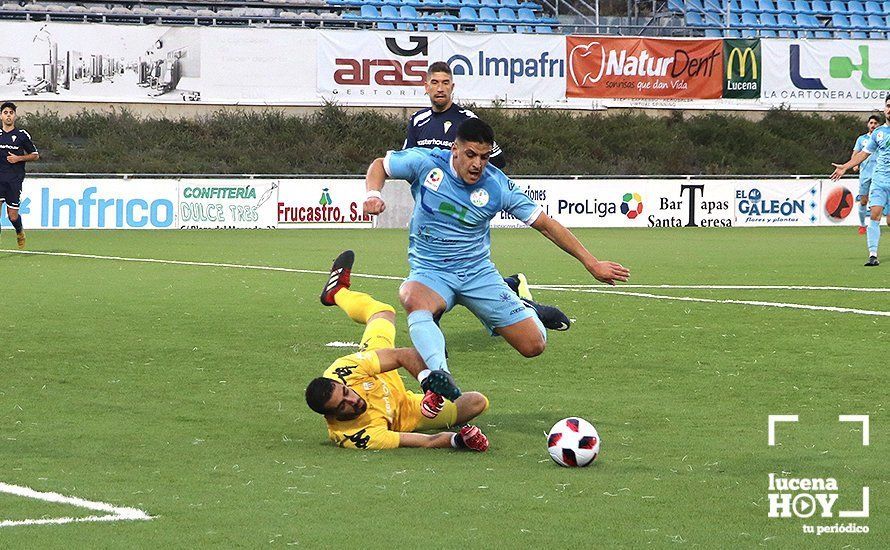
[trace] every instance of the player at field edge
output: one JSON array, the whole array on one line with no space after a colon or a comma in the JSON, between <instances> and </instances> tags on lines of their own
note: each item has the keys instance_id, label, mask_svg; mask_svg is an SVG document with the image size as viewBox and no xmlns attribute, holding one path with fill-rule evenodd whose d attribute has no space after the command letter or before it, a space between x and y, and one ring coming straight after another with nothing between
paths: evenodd
<instances>
[{"instance_id":1,"label":"player at field edge","mask_svg":"<svg viewBox=\"0 0 890 550\"><path fill-rule=\"evenodd\" d=\"M351 319L365 326L358 352L339 358L325 370L324 375L311 381L306 390L306 401L310 408L325 417L330 439L340 447L363 449L388 449L400 447L449 448L485 451L489 445L487 438L477 426L463 425L487 410L489 401L482 393L465 392L454 402L445 402L442 398L424 399L422 395L407 391L396 369L403 368L416 378L426 368L421 357L414 348L395 348L395 311L392 306L378 301L367 294L350 290L350 280L354 257L353 251L344 251L334 262L320 297L323 306L339 306ZM429 434L415 432L445 429L462 425L458 432L447 431Z\"/></svg>"},{"instance_id":2,"label":"player at field edge","mask_svg":"<svg viewBox=\"0 0 890 550\"><path fill-rule=\"evenodd\" d=\"M0 147L7 152L5 161L0 160L0 203L6 203L7 216L15 229L17 240L17 245L20 250L25 248L25 235L19 210L22 190L25 173L25 163L37 160L40 156L28 132L15 126L17 116L16 112L17 106L13 103L8 101L0 104L0 119L2 119L2 129L0 129Z\"/></svg>"},{"instance_id":3,"label":"player at field edge","mask_svg":"<svg viewBox=\"0 0 890 550\"><path fill-rule=\"evenodd\" d=\"M870 156L859 165L852 169L859 171L859 190L856 199L859 203L858 211L860 221L859 234L866 234L866 222L868 197L874 165L874 157ZM876 115L871 115L867 121L867 132L859 136L854 144L850 159L858 152L862 150L864 145L868 140L873 131L880 125L880 118Z\"/></svg>"},{"instance_id":4,"label":"player at field edge","mask_svg":"<svg viewBox=\"0 0 890 550\"><path fill-rule=\"evenodd\" d=\"M551 218L502 172L488 163L495 137L491 126L476 118L470 118L459 125L455 141L450 150L413 148L400 151L389 151L384 158L377 158L369 166L366 177L367 197L363 206L366 213L381 214L386 208L380 192L387 178L409 180L415 203L409 226L409 276L400 288L400 300L408 315L409 332L413 343L429 369L439 376L419 376L422 388L454 400L461 395L448 370L443 333L433 320L435 315L448 311L458 304L465 306L494 333L499 334L526 358L542 354L546 346L546 330L532 310L525 307L500 276L490 257L490 222L502 209L537 230L566 252L576 258L597 280L609 284L627 280L630 271L618 263L596 259L569 230Z\"/></svg>"},{"instance_id":5,"label":"player at field edge","mask_svg":"<svg viewBox=\"0 0 890 550\"><path fill-rule=\"evenodd\" d=\"M867 141L863 145L862 150L853 154L850 160L843 164L833 164L835 169L829 178L835 181L839 179L850 169L861 164L873 154L875 158L871 186L868 195L868 207L870 214L870 219L866 231L869 256L865 266L874 267L879 265L878 248L880 237L880 222L885 211L888 215L888 223L890 223L890 95L886 95L884 109L885 123L874 130Z\"/></svg>"},{"instance_id":6,"label":"player at field edge","mask_svg":"<svg viewBox=\"0 0 890 550\"><path fill-rule=\"evenodd\" d=\"M402 149L421 147L428 149L450 149L454 142L459 125L465 120L478 117L472 111L453 102L453 94L455 85L451 68L446 62L438 61L431 64L426 72L425 91L431 105L414 113L409 120L405 140ZM535 302L531 294L525 274L517 273L503 279L527 306L531 307L547 329L563 331L570 329L571 322L567 315L555 307ZM504 170L506 165L504 155L497 143L493 143L489 162L499 169Z\"/></svg>"}]
</instances>

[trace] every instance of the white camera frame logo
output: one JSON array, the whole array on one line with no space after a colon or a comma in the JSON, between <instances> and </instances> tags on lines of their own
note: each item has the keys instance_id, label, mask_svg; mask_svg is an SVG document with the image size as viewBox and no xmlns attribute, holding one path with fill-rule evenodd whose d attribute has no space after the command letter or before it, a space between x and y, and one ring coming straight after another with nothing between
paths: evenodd
<instances>
[{"instance_id":1,"label":"white camera frame logo","mask_svg":"<svg viewBox=\"0 0 890 550\"><path fill-rule=\"evenodd\" d=\"M768 518L788 518L795 517L803 519L811 518L818 513L821 518L831 518L835 516L832 510L838 498L838 484L834 478L785 478L769 473L769 507ZM780 423L798 423L799 415L768 415L768 446L776 446L776 425ZM836 515L840 518L865 518L869 516L870 489L866 485L862 490L862 508L858 510L839 510ZM869 415L838 415L838 421L862 423L862 446L870 446Z\"/></svg>"}]
</instances>

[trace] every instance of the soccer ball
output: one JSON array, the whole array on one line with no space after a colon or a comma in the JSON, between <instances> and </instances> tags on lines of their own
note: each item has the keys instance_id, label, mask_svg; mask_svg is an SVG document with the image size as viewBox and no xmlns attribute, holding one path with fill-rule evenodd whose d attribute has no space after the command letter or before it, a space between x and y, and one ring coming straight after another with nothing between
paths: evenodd
<instances>
[{"instance_id":1,"label":"soccer ball","mask_svg":"<svg viewBox=\"0 0 890 550\"><path fill-rule=\"evenodd\" d=\"M590 465L598 456L601 441L598 433L593 425L581 418L571 417L559 421L553 426L548 435L547 443L550 456L557 464L567 467L584 467Z\"/></svg>"}]
</instances>

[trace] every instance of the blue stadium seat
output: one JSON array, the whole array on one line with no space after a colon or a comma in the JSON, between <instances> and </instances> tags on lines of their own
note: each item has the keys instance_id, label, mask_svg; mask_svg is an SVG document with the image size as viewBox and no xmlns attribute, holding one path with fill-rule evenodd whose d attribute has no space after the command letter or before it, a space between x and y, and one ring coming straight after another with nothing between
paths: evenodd
<instances>
[{"instance_id":1,"label":"blue stadium seat","mask_svg":"<svg viewBox=\"0 0 890 550\"><path fill-rule=\"evenodd\" d=\"M516 33L526 34L530 34L534 33L534 31L533 27L526 25L516 25L515 30Z\"/></svg>"},{"instance_id":2,"label":"blue stadium seat","mask_svg":"<svg viewBox=\"0 0 890 550\"><path fill-rule=\"evenodd\" d=\"M462 5L460 0L443 0L443 6L447 8L451 8L456 9L460 7Z\"/></svg>"},{"instance_id":3,"label":"blue stadium seat","mask_svg":"<svg viewBox=\"0 0 890 550\"><path fill-rule=\"evenodd\" d=\"M760 25L758 18L754 13L742 13L741 20L741 27L740 31L743 38L751 38L755 37L757 33L757 29Z\"/></svg>"},{"instance_id":4,"label":"blue stadium seat","mask_svg":"<svg viewBox=\"0 0 890 550\"><path fill-rule=\"evenodd\" d=\"M705 12L714 14L723 13L724 8L721 4L719 0L703 0L703 7Z\"/></svg>"},{"instance_id":5,"label":"blue stadium seat","mask_svg":"<svg viewBox=\"0 0 890 550\"><path fill-rule=\"evenodd\" d=\"M705 28L705 38L723 38L723 31L719 29L713 28Z\"/></svg>"},{"instance_id":6,"label":"blue stadium seat","mask_svg":"<svg viewBox=\"0 0 890 550\"><path fill-rule=\"evenodd\" d=\"M539 25L535 26L535 32L538 34L553 34L554 32L553 28L547 25Z\"/></svg>"},{"instance_id":7,"label":"blue stadium seat","mask_svg":"<svg viewBox=\"0 0 890 550\"><path fill-rule=\"evenodd\" d=\"M868 15L883 15L884 13L880 4L876 1L867 1L864 6L865 10ZM890 11L886 12L890 14Z\"/></svg>"},{"instance_id":8,"label":"blue stadium seat","mask_svg":"<svg viewBox=\"0 0 890 550\"><path fill-rule=\"evenodd\" d=\"M868 15L867 20L868 26L870 27L869 36L872 39L884 39L885 35L881 30L884 26L884 22L882 17L878 15Z\"/></svg>"},{"instance_id":9,"label":"blue stadium seat","mask_svg":"<svg viewBox=\"0 0 890 550\"><path fill-rule=\"evenodd\" d=\"M514 24L518 22L517 16L514 11L510 8L503 8L503 7L498 10L498 16L500 21L506 23Z\"/></svg>"},{"instance_id":10,"label":"blue stadium seat","mask_svg":"<svg viewBox=\"0 0 890 550\"><path fill-rule=\"evenodd\" d=\"M489 23L495 23L499 21L497 15L491 7L483 7L479 9L479 17L482 22Z\"/></svg>"},{"instance_id":11,"label":"blue stadium seat","mask_svg":"<svg viewBox=\"0 0 890 550\"><path fill-rule=\"evenodd\" d=\"M745 13L759 13L760 10L755 0L741 0L740 10L739 11L744 14Z\"/></svg>"},{"instance_id":12,"label":"blue stadium seat","mask_svg":"<svg viewBox=\"0 0 890 550\"><path fill-rule=\"evenodd\" d=\"M763 34L763 30L760 36L771 37L775 37L779 26L776 15L768 13L762 13L760 17L760 23L762 27L767 27L766 31L773 34Z\"/></svg>"},{"instance_id":13,"label":"blue stadium seat","mask_svg":"<svg viewBox=\"0 0 890 550\"><path fill-rule=\"evenodd\" d=\"M421 19L415 7L410 5L402 5L399 9L400 15L402 19L411 21L412 22L417 22L416 20Z\"/></svg>"},{"instance_id":14,"label":"blue stadium seat","mask_svg":"<svg viewBox=\"0 0 890 550\"><path fill-rule=\"evenodd\" d=\"M777 0L776 6L779 13L795 13L796 11L793 4L790 0Z\"/></svg>"},{"instance_id":15,"label":"blue stadium seat","mask_svg":"<svg viewBox=\"0 0 890 550\"><path fill-rule=\"evenodd\" d=\"M499 33L512 33L513 31L510 25L509 25L500 24L496 26L496 32Z\"/></svg>"},{"instance_id":16,"label":"blue stadium seat","mask_svg":"<svg viewBox=\"0 0 890 550\"><path fill-rule=\"evenodd\" d=\"M684 0L687 13L688 12L693 10L702 13L704 12L704 9L701 0Z\"/></svg>"},{"instance_id":17,"label":"blue stadium seat","mask_svg":"<svg viewBox=\"0 0 890 550\"><path fill-rule=\"evenodd\" d=\"M475 28L476 32L493 33L495 32L493 26L488 24L477 24Z\"/></svg>"},{"instance_id":18,"label":"blue stadium seat","mask_svg":"<svg viewBox=\"0 0 890 550\"><path fill-rule=\"evenodd\" d=\"M827 16L833 13L824 0L812 0L811 4L813 13L816 15L823 15Z\"/></svg>"},{"instance_id":19,"label":"blue stadium seat","mask_svg":"<svg viewBox=\"0 0 890 550\"><path fill-rule=\"evenodd\" d=\"M862 15L866 15L867 13L864 6L860 1L856 0L850 0L847 4L848 13Z\"/></svg>"},{"instance_id":20,"label":"blue stadium seat","mask_svg":"<svg viewBox=\"0 0 890 550\"><path fill-rule=\"evenodd\" d=\"M794 7L795 11L789 13L796 14L813 14L814 12L809 1L807 0L794 0Z\"/></svg>"},{"instance_id":21,"label":"blue stadium seat","mask_svg":"<svg viewBox=\"0 0 890 550\"><path fill-rule=\"evenodd\" d=\"M482 6L487 7L495 8L499 8L500 6L499 0L481 0L481 2Z\"/></svg>"},{"instance_id":22,"label":"blue stadium seat","mask_svg":"<svg viewBox=\"0 0 890 550\"><path fill-rule=\"evenodd\" d=\"M424 23L419 23L418 26L417 30L423 32L433 32L436 30L434 25L432 23L426 22L422 22Z\"/></svg>"},{"instance_id":23,"label":"blue stadium seat","mask_svg":"<svg viewBox=\"0 0 890 550\"><path fill-rule=\"evenodd\" d=\"M685 11L685 6L682 0L668 0L668 10L672 12L679 12L681 13Z\"/></svg>"},{"instance_id":24,"label":"blue stadium seat","mask_svg":"<svg viewBox=\"0 0 890 550\"><path fill-rule=\"evenodd\" d=\"M447 23L441 22L437 24L437 28L439 32L454 32L455 30L455 26L451 23Z\"/></svg>"},{"instance_id":25,"label":"blue stadium seat","mask_svg":"<svg viewBox=\"0 0 890 550\"><path fill-rule=\"evenodd\" d=\"M542 5L538 3L531 1L526 1L521 3L520 7L522 7L530 9L534 11L542 11L543 9Z\"/></svg>"},{"instance_id":26,"label":"blue stadium seat","mask_svg":"<svg viewBox=\"0 0 890 550\"><path fill-rule=\"evenodd\" d=\"M366 4L361 6L360 15L362 19L371 20L375 20L380 18L377 8L371 5Z\"/></svg>"},{"instance_id":27,"label":"blue stadium seat","mask_svg":"<svg viewBox=\"0 0 890 550\"><path fill-rule=\"evenodd\" d=\"M465 21L471 23L477 23L481 21L475 9L470 7L464 6L459 9L459 16L460 20Z\"/></svg>"},{"instance_id":28,"label":"blue stadium seat","mask_svg":"<svg viewBox=\"0 0 890 550\"><path fill-rule=\"evenodd\" d=\"M518 21L528 23L533 23L537 20L533 12L527 8L520 8L517 13Z\"/></svg>"},{"instance_id":29,"label":"blue stadium seat","mask_svg":"<svg viewBox=\"0 0 890 550\"><path fill-rule=\"evenodd\" d=\"M685 19L686 25L690 27L696 28L704 27L705 25L703 17L701 13L693 11L687 11L685 14Z\"/></svg>"},{"instance_id":30,"label":"blue stadium seat","mask_svg":"<svg viewBox=\"0 0 890 550\"><path fill-rule=\"evenodd\" d=\"M887 14L888 17L890 17L890 0L885 0L883 3L883 13ZM890 27L890 22L888 22L888 27Z\"/></svg>"},{"instance_id":31,"label":"blue stadium seat","mask_svg":"<svg viewBox=\"0 0 890 550\"><path fill-rule=\"evenodd\" d=\"M443 0L421 0L421 7L428 8L439 8L443 7Z\"/></svg>"},{"instance_id":32,"label":"blue stadium seat","mask_svg":"<svg viewBox=\"0 0 890 550\"><path fill-rule=\"evenodd\" d=\"M847 7L845 3L840 0L830 0L830 9L832 13L837 13L848 14L849 12Z\"/></svg>"},{"instance_id":33,"label":"blue stadium seat","mask_svg":"<svg viewBox=\"0 0 890 550\"><path fill-rule=\"evenodd\" d=\"M461 0L461 5L473 8L477 8L482 6L482 2L479 0Z\"/></svg>"},{"instance_id":34,"label":"blue stadium seat","mask_svg":"<svg viewBox=\"0 0 890 550\"><path fill-rule=\"evenodd\" d=\"M772 0L758 0L759 12L764 13L776 14L780 11L776 7Z\"/></svg>"},{"instance_id":35,"label":"blue stadium seat","mask_svg":"<svg viewBox=\"0 0 890 550\"><path fill-rule=\"evenodd\" d=\"M853 39L868 39L868 23L862 15L854 14L856 15L850 15L850 20L851 26L854 30L850 34Z\"/></svg>"},{"instance_id":36,"label":"blue stadium seat","mask_svg":"<svg viewBox=\"0 0 890 550\"><path fill-rule=\"evenodd\" d=\"M740 16L734 13L730 13L729 18L729 26L734 28L736 27L740 27L742 23L741 22Z\"/></svg>"},{"instance_id":37,"label":"blue stadium seat","mask_svg":"<svg viewBox=\"0 0 890 550\"><path fill-rule=\"evenodd\" d=\"M845 29L849 29L851 26L850 22L846 15L838 13L832 15L831 21L832 25L835 29L839 29L843 30Z\"/></svg>"},{"instance_id":38,"label":"blue stadium seat","mask_svg":"<svg viewBox=\"0 0 890 550\"><path fill-rule=\"evenodd\" d=\"M500 2L500 6L514 9L519 9L520 7L520 2L517 0L501 0ZM516 32L522 32L520 31L516 30L518 31Z\"/></svg>"}]
</instances>

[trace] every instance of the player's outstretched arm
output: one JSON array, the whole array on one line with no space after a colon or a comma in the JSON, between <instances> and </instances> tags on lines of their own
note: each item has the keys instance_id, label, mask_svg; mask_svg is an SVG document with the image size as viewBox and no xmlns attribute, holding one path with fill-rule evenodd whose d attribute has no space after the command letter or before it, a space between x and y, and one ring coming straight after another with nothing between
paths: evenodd
<instances>
[{"instance_id":1,"label":"player's outstretched arm","mask_svg":"<svg viewBox=\"0 0 890 550\"><path fill-rule=\"evenodd\" d=\"M609 261L600 261L591 254L577 238L574 234L557 221L551 218L547 214L542 212L531 226L536 229L560 248L580 261L588 271L598 280L607 284L614 285L616 281L627 281L630 273L628 269L618 263Z\"/></svg>"},{"instance_id":2,"label":"player's outstretched arm","mask_svg":"<svg viewBox=\"0 0 890 550\"><path fill-rule=\"evenodd\" d=\"M870 154L866 151L862 150L854 153L849 161L843 164L832 163L835 169L829 178L835 181L839 179L851 168L860 164L867 159Z\"/></svg>"},{"instance_id":3,"label":"player's outstretched arm","mask_svg":"<svg viewBox=\"0 0 890 550\"><path fill-rule=\"evenodd\" d=\"M384 158L376 158L370 165L366 174L366 199L363 205L363 210L365 214L370 214L374 215L382 213L385 209L385 205L380 192L384 187L387 175L384 164Z\"/></svg>"},{"instance_id":4,"label":"player's outstretched arm","mask_svg":"<svg viewBox=\"0 0 890 550\"><path fill-rule=\"evenodd\" d=\"M399 433L399 447L440 448L452 448L462 450L471 450L479 452L483 452L488 449L489 443L487 438L478 427L469 425L462 427L459 433L449 432L442 432L435 434L426 434L403 432Z\"/></svg>"}]
</instances>

